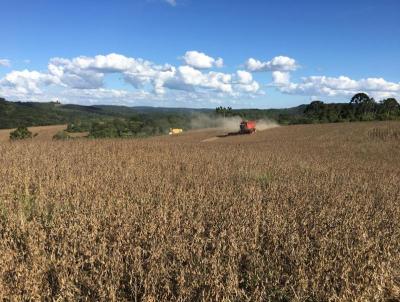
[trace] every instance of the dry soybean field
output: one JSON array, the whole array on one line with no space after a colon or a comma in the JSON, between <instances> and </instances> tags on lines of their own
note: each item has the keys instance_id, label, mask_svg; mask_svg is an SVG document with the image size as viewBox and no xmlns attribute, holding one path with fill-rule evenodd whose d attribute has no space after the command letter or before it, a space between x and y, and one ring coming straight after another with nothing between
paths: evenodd
<instances>
[{"instance_id":1,"label":"dry soybean field","mask_svg":"<svg viewBox=\"0 0 400 302\"><path fill-rule=\"evenodd\" d=\"M0 142L0 300L118 301L398 301L400 293L400 122L366 122L356 123L288 126L271 129L251 135L217 137L218 130L194 131L171 137L166 136L143 139L54 141L37 139L11 143L6 140Z\"/></svg>"}]
</instances>

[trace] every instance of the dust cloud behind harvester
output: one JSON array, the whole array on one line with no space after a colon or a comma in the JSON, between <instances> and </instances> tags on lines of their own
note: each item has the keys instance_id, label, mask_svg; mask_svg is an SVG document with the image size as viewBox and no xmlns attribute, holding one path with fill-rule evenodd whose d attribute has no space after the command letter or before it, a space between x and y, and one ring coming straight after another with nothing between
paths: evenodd
<instances>
[{"instance_id":1,"label":"dust cloud behind harvester","mask_svg":"<svg viewBox=\"0 0 400 302\"><path fill-rule=\"evenodd\" d=\"M214 128L230 132L239 131L240 123L244 120L241 116L221 117L212 117L208 115L204 114L197 114L191 121L191 126L193 129ZM256 120L256 127L257 131L261 131L277 127L280 125L274 121L265 119Z\"/></svg>"}]
</instances>

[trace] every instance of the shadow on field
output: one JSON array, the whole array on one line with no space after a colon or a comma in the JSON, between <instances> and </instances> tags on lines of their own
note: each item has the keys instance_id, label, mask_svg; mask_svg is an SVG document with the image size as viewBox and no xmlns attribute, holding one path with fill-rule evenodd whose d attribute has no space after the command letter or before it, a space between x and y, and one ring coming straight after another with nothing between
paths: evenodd
<instances>
[{"instance_id":1,"label":"shadow on field","mask_svg":"<svg viewBox=\"0 0 400 302\"><path fill-rule=\"evenodd\" d=\"M216 136L219 138L223 138L231 136L236 136L241 134L237 132L230 132L232 133L223 134Z\"/></svg>"}]
</instances>

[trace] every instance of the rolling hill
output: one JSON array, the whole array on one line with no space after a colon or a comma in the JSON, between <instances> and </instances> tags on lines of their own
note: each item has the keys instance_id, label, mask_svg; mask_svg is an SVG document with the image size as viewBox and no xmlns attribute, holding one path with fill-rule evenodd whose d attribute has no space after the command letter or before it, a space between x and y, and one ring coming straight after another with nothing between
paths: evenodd
<instances>
[{"instance_id":1,"label":"rolling hill","mask_svg":"<svg viewBox=\"0 0 400 302\"><path fill-rule=\"evenodd\" d=\"M121 118L126 118L138 115L154 116L156 119L166 115L179 115L188 116L199 113L213 113L214 109L171 108L161 107L149 107L145 106L133 107L122 106L104 105L86 106L73 104L62 104L54 102L49 102L45 103L39 102L11 102L0 97L0 129L14 128L20 126L35 126L56 125L70 123L79 120L88 120L120 117ZM296 116L301 116L306 105L299 105L301 106L285 109L242 109L233 111L234 114L239 113L256 118L261 117L266 117L277 120L279 115Z\"/></svg>"}]
</instances>

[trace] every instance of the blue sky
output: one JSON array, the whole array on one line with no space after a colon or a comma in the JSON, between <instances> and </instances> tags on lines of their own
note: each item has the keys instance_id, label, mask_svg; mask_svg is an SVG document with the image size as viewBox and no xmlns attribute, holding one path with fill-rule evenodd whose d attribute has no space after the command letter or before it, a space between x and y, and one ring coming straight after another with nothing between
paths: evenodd
<instances>
[{"instance_id":1,"label":"blue sky","mask_svg":"<svg viewBox=\"0 0 400 302\"><path fill-rule=\"evenodd\" d=\"M0 15L2 22L0 29L1 44L0 53L0 95L12 100L48 101L58 99L66 103L143 105L193 107L213 107L221 105L236 107L254 107L265 108L294 106L317 98L327 101L348 101L352 94L363 90L378 99L392 96L400 98L400 0L311 1L193 0L87 0L83 1L25 0L0 0Z\"/></svg>"}]
</instances>

